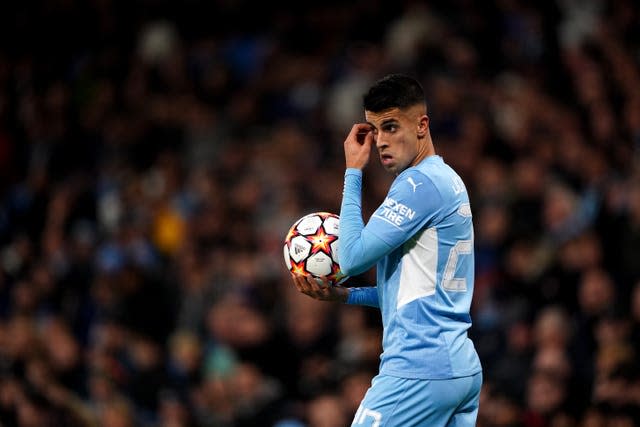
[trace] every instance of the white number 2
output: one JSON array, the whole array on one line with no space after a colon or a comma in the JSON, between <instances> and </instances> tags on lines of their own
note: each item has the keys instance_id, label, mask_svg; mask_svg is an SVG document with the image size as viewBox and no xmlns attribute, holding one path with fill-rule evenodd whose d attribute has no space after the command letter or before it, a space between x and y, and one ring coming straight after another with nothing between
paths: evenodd
<instances>
[{"instance_id":1,"label":"white number 2","mask_svg":"<svg viewBox=\"0 0 640 427\"><path fill-rule=\"evenodd\" d=\"M460 256L463 255L468 255L472 253L473 245L472 240L459 240L450 250L443 276L442 285L446 291L463 292L467 290L466 278L458 278L454 277Z\"/></svg>"}]
</instances>

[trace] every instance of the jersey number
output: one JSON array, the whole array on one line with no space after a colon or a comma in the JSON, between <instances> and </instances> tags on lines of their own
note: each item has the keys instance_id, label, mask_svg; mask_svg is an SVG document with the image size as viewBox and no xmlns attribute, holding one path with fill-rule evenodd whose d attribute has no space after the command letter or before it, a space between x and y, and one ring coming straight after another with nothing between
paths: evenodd
<instances>
[{"instance_id":1,"label":"jersey number","mask_svg":"<svg viewBox=\"0 0 640 427\"><path fill-rule=\"evenodd\" d=\"M471 240L459 240L450 250L445 269L442 282L443 288L448 291L463 292L467 290L466 278L458 278L454 277L460 256L463 255L468 255L472 253L473 243Z\"/></svg>"}]
</instances>

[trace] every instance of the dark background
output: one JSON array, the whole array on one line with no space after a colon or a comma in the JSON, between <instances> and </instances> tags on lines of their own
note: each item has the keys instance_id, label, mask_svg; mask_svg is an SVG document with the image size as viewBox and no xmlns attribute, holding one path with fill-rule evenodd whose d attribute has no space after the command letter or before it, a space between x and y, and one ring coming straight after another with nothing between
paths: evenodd
<instances>
[{"instance_id":1,"label":"dark background","mask_svg":"<svg viewBox=\"0 0 640 427\"><path fill-rule=\"evenodd\" d=\"M362 120L361 94L373 81L389 72L406 72L420 79L427 93L432 133L437 152L463 176L471 196L475 222L476 276L472 335L486 371L478 426L633 426L640 408L640 169L640 9L634 1L414 1L300 2L287 6L272 2L53 0L0 3L0 426L290 426L327 427L348 425L379 363L379 313L367 308L332 305L301 296L293 288L282 260L282 241L291 223L309 211L339 211L344 163L341 145L353 122ZM373 159L365 175L365 211L370 212L382 200L390 180ZM372 273L350 280L349 285L373 282Z\"/></svg>"}]
</instances>

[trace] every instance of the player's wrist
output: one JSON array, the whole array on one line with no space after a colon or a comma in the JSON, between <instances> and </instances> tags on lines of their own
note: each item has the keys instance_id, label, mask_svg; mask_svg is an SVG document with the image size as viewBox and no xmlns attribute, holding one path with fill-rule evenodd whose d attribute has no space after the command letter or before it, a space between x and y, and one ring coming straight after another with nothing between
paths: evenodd
<instances>
[{"instance_id":1,"label":"player's wrist","mask_svg":"<svg viewBox=\"0 0 640 427\"><path fill-rule=\"evenodd\" d=\"M349 296L350 292L349 288L342 287L340 286L341 287L336 287L336 288L338 295L337 301L341 302L342 303L347 303Z\"/></svg>"},{"instance_id":2,"label":"player's wrist","mask_svg":"<svg viewBox=\"0 0 640 427\"><path fill-rule=\"evenodd\" d=\"M347 166L345 171L345 175L353 175L362 176L363 170L355 167L351 167Z\"/></svg>"}]
</instances>

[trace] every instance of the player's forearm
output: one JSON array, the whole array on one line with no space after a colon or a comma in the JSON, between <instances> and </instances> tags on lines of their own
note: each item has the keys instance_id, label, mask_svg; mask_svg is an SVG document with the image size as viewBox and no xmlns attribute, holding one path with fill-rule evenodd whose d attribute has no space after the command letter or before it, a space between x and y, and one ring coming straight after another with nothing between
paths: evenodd
<instances>
[{"instance_id":1,"label":"player's forearm","mask_svg":"<svg viewBox=\"0 0 640 427\"><path fill-rule=\"evenodd\" d=\"M361 211L361 201L362 171L356 169L348 168L345 173L344 187L340 215L339 261L341 270L344 274L352 276L363 272L364 266L358 264L359 257L354 256L354 252L359 252L356 247L361 232L364 227Z\"/></svg>"},{"instance_id":2,"label":"player's forearm","mask_svg":"<svg viewBox=\"0 0 640 427\"><path fill-rule=\"evenodd\" d=\"M373 266L390 248L388 244L367 230L363 222L361 211L361 195L362 175L361 171L353 169L346 169L344 188L340 217L339 262L341 270L345 275L352 276L365 272Z\"/></svg>"}]
</instances>

